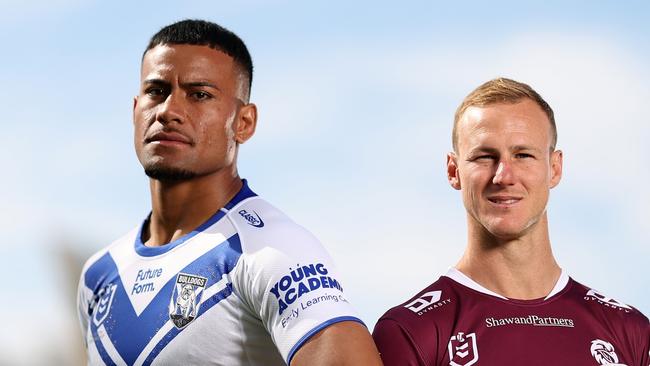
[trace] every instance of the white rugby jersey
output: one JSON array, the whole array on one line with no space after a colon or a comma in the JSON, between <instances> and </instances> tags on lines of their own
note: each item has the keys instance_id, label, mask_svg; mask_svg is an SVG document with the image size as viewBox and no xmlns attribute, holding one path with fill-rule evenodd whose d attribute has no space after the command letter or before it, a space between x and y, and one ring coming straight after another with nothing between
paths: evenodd
<instances>
[{"instance_id":1,"label":"white rugby jersey","mask_svg":"<svg viewBox=\"0 0 650 366\"><path fill-rule=\"evenodd\" d=\"M314 236L251 191L245 180L242 189L229 203L191 233L161 247L145 247L141 238L142 229L147 221L90 258L83 268L78 291L79 314L86 343L89 365L282 365L290 362L294 354L310 337L331 324L349 320L360 322L344 295L331 258Z\"/></svg>"}]
</instances>

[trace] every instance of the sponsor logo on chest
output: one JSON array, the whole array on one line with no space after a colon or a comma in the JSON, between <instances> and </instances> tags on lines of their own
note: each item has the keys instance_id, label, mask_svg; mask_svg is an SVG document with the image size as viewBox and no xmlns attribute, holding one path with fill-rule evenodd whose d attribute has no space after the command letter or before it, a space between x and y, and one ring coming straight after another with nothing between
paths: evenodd
<instances>
[{"instance_id":1,"label":"sponsor logo on chest","mask_svg":"<svg viewBox=\"0 0 650 366\"><path fill-rule=\"evenodd\" d=\"M155 269L145 269L147 270L140 269L136 275L135 281L130 293L132 295L137 295L149 292L153 292L157 290L154 285L154 281L161 276L163 272L163 268L157 268Z\"/></svg>"},{"instance_id":2,"label":"sponsor logo on chest","mask_svg":"<svg viewBox=\"0 0 650 366\"><path fill-rule=\"evenodd\" d=\"M544 327L561 327L574 328L574 319L553 317L541 317L537 315L527 315L529 316L511 317L505 317L501 318L489 317L485 319L486 328L490 328L509 325L526 325Z\"/></svg>"}]
</instances>

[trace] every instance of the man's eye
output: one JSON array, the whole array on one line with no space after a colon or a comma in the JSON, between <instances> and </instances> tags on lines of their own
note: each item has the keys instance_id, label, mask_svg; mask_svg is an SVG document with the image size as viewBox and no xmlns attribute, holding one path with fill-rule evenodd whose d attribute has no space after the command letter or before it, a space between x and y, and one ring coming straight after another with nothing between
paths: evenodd
<instances>
[{"instance_id":1,"label":"man's eye","mask_svg":"<svg viewBox=\"0 0 650 366\"><path fill-rule=\"evenodd\" d=\"M524 153L519 153L515 155L517 158L522 159L529 158L533 158L534 156L530 154Z\"/></svg>"},{"instance_id":2,"label":"man's eye","mask_svg":"<svg viewBox=\"0 0 650 366\"><path fill-rule=\"evenodd\" d=\"M202 91L199 91L192 93L192 97L195 99L199 100L203 100L208 99L212 97L209 93Z\"/></svg>"},{"instance_id":3,"label":"man's eye","mask_svg":"<svg viewBox=\"0 0 650 366\"><path fill-rule=\"evenodd\" d=\"M490 155L482 155L475 157L474 161L475 160L493 160L494 158L494 156Z\"/></svg>"},{"instance_id":4,"label":"man's eye","mask_svg":"<svg viewBox=\"0 0 650 366\"><path fill-rule=\"evenodd\" d=\"M165 90L161 88L149 88L145 90L145 94L156 97L161 96L165 94Z\"/></svg>"}]
</instances>

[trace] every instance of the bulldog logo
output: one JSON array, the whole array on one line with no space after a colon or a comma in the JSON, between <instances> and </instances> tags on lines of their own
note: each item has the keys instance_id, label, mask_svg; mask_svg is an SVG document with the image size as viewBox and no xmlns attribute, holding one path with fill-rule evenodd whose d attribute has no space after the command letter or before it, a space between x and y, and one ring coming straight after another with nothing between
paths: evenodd
<instances>
[{"instance_id":1,"label":"bulldog logo","mask_svg":"<svg viewBox=\"0 0 650 366\"><path fill-rule=\"evenodd\" d=\"M203 292L207 283L207 278L190 274L178 273L169 307L169 317L177 328L182 329L195 319L198 313Z\"/></svg>"}]
</instances>

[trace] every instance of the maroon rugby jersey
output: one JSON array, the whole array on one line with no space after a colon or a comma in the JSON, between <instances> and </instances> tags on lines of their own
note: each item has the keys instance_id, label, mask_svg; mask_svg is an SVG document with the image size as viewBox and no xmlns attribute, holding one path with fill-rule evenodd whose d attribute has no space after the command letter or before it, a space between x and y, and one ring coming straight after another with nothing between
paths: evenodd
<instances>
[{"instance_id":1,"label":"maroon rugby jersey","mask_svg":"<svg viewBox=\"0 0 650 366\"><path fill-rule=\"evenodd\" d=\"M452 267L447 274L403 304L393 308L381 317L374 329L373 336L385 366L402 365L468 366L473 365L610 365L649 366L650 324L647 318L637 310L576 282L563 272L554 289L546 298L533 300L511 300L486 289Z\"/></svg>"}]
</instances>

